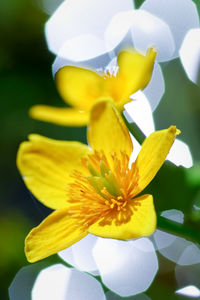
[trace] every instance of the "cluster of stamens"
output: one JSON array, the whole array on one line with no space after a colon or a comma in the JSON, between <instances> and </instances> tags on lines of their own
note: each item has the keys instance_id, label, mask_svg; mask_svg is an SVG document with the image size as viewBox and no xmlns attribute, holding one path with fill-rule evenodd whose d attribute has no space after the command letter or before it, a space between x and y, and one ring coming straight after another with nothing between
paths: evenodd
<instances>
[{"instance_id":1,"label":"cluster of stamens","mask_svg":"<svg viewBox=\"0 0 200 300\"><path fill-rule=\"evenodd\" d=\"M71 206L68 212L78 219L81 215L80 222L85 225L89 226L99 219L102 225L109 224L115 219L115 224L126 222L129 220L133 212L133 207L136 211L139 204L136 200L134 205L129 205L138 191L137 180L138 182L138 172L133 163L129 169L129 157L125 152L121 152L118 156L113 152L110 156L109 161L106 157L103 151L95 151L91 154L89 154L87 158L82 159L82 165L85 169L85 172L74 171L71 176L73 180L69 187L69 193Z\"/></svg>"}]
</instances>

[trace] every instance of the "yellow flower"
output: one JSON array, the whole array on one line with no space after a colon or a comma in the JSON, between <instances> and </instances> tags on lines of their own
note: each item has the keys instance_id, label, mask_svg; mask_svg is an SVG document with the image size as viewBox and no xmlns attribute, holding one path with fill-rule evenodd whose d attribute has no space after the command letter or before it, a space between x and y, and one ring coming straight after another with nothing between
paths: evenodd
<instances>
[{"instance_id":1,"label":"yellow flower","mask_svg":"<svg viewBox=\"0 0 200 300\"><path fill-rule=\"evenodd\" d=\"M55 210L37 227L32 229L26 239L25 252L29 261L34 262L69 247L90 233L101 237L125 240L151 235L156 227L156 216L152 195L139 195L142 190L150 183L162 165L179 131L174 125L164 130L152 133L144 142L136 161L130 165L129 159L133 149L132 142L128 131L119 113L110 100L100 100L93 108L91 112L90 125L88 132L88 138L91 148L79 142L61 141L54 140L34 134L29 137L30 141L22 143L17 156L17 165L28 188L43 204Z\"/></svg>"},{"instance_id":2,"label":"yellow flower","mask_svg":"<svg viewBox=\"0 0 200 300\"><path fill-rule=\"evenodd\" d=\"M30 110L31 117L40 120L50 122L61 125L74 126L82 126L87 124L89 120L89 114L92 107L97 99L107 97L111 99L116 107L121 111L126 103L130 101L130 96L135 92L146 87L151 78L156 53L154 49L150 47L145 56L133 50L122 51L118 57L118 64L119 68L116 76L112 76L111 74L98 74L90 70L70 66L66 66L60 69L56 74L56 84L61 96L72 108L59 108L42 105L33 106Z\"/></svg>"}]
</instances>

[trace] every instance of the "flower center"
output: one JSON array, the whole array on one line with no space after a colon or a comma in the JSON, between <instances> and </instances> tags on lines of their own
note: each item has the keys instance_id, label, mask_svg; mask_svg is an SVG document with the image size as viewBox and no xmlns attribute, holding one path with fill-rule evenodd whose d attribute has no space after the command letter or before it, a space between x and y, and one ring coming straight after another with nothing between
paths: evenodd
<instances>
[{"instance_id":1,"label":"flower center","mask_svg":"<svg viewBox=\"0 0 200 300\"><path fill-rule=\"evenodd\" d=\"M108 220L114 218L120 222L126 222L130 216L130 212L129 203L134 201L133 197L137 194L138 188L137 182L138 180L138 172L133 163L130 169L129 166L129 158L127 154L122 151L118 158L117 153L112 153L109 161L106 157L103 151L96 151L92 154L88 155L88 157L83 159L82 162L86 172L82 173L78 171L73 171L72 175L73 181L70 185L68 191L69 193L71 206L69 211L73 216L78 218L82 216L82 221L84 218L84 223L87 227L97 220L103 218ZM136 200L135 207L139 205Z\"/></svg>"}]
</instances>

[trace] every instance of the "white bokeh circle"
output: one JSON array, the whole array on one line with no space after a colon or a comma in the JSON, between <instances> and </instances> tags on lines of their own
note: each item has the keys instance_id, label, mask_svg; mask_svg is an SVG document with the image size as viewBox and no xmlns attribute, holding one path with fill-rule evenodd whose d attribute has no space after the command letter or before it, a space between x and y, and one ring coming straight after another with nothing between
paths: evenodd
<instances>
[{"instance_id":1,"label":"white bokeh circle","mask_svg":"<svg viewBox=\"0 0 200 300\"><path fill-rule=\"evenodd\" d=\"M184 39L180 49L180 59L186 73L190 80L195 83L198 83L200 71L200 28L197 28L189 30Z\"/></svg>"},{"instance_id":2,"label":"white bokeh circle","mask_svg":"<svg viewBox=\"0 0 200 300\"><path fill-rule=\"evenodd\" d=\"M53 300L57 299L58 300L84 300L82 299L93 300L95 299L100 300L106 300L101 284L97 280L91 276L85 273L72 268L68 268L60 264L56 264L41 271L38 276L33 287L32 292L32 300L45 300L43 299Z\"/></svg>"}]
</instances>

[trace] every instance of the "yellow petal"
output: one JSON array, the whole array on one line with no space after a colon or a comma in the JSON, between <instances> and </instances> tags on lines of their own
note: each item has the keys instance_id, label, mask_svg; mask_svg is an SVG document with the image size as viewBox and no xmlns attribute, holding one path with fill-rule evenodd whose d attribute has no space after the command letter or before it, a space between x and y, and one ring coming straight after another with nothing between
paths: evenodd
<instances>
[{"instance_id":1,"label":"yellow petal","mask_svg":"<svg viewBox=\"0 0 200 300\"><path fill-rule=\"evenodd\" d=\"M134 50L129 50L123 51L119 54L118 59L119 72L116 77L110 78L110 85L111 95L116 102L116 104L120 110L122 109L124 104L130 101L129 97L134 93L140 89L144 89L150 80L151 79L156 53L154 49L150 48L147 52L145 56L141 54Z\"/></svg>"},{"instance_id":2,"label":"yellow petal","mask_svg":"<svg viewBox=\"0 0 200 300\"><path fill-rule=\"evenodd\" d=\"M74 142L58 141L33 134L29 136L30 141L24 142L20 146L17 157L17 165L28 189L33 193L35 197L45 205L53 209L59 209L57 208L67 207L68 203L67 204L68 197L67 192L68 184L71 180L70 173L71 175L72 170L77 169L84 172L83 166L80 162L81 158L85 156L89 151L87 146L78 142Z\"/></svg>"},{"instance_id":3,"label":"yellow petal","mask_svg":"<svg viewBox=\"0 0 200 300\"><path fill-rule=\"evenodd\" d=\"M156 174L163 164L170 149L175 139L176 135L180 134L180 131L176 129L176 126L172 126L167 129L154 132L150 136L146 138L144 142L136 160L136 168L139 172L138 188L139 192L143 190L152 180Z\"/></svg>"},{"instance_id":4,"label":"yellow petal","mask_svg":"<svg viewBox=\"0 0 200 300\"><path fill-rule=\"evenodd\" d=\"M43 121L65 126L84 126L88 124L89 118L89 112L81 112L72 108L60 108L42 105L37 105L32 107L31 108L29 112L29 113L32 118Z\"/></svg>"},{"instance_id":5,"label":"yellow petal","mask_svg":"<svg viewBox=\"0 0 200 300\"><path fill-rule=\"evenodd\" d=\"M126 220L128 221L120 222L116 223L116 219L120 217L120 213L116 214L118 215L113 214L110 224L104 225L105 221L109 222L109 217L100 220L89 227L88 232L93 234L99 236L106 238L112 238L124 240L146 236L153 234L156 228L156 215L154 207L152 195L144 195L142 196L131 200L129 208L123 213L130 217Z\"/></svg>"},{"instance_id":6,"label":"yellow petal","mask_svg":"<svg viewBox=\"0 0 200 300\"><path fill-rule=\"evenodd\" d=\"M107 100L102 100L98 101L91 111L89 127L88 132L88 139L89 143L93 149L98 150L103 150L108 156L112 152L116 152L119 156L121 153L121 151L125 151L130 157L133 149L131 138L127 128L125 125L123 120L119 113L113 105L111 101Z\"/></svg>"},{"instance_id":7,"label":"yellow petal","mask_svg":"<svg viewBox=\"0 0 200 300\"><path fill-rule=\"evenodd\" d=\"M25 241L25 251L27 258L28 262L35 262L58 252L74 244L87 235L87 232L84 227L77 226L77 219L73 219L68 213L67 209L61 209L50 214L38 227L32 229L28 235Z\"/></svg>"},{"instance_id":8,"label":"yellow petal","mask_svg":"<svg viewBox=\"0 0 200 300\"><path fill-rule=\"evenodd\" d=\"M56 74L56 82L59 93L60 92L61 96L66 102L75 107L81 110L89 110L95 100L100 97L104 94L105 84L105 80L101 76L94 72L90 70L69 66L67 66L60 69Z\"/></svg>"}]
</instances>

